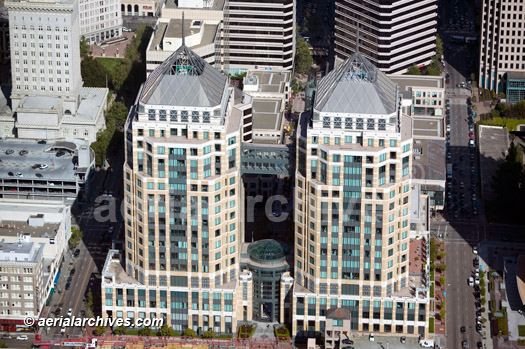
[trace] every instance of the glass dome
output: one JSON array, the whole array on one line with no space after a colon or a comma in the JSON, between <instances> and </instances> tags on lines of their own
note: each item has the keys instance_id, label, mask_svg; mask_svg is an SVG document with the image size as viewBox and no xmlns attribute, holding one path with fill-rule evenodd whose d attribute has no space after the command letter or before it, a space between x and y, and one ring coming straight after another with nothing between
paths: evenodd
<instances>
[{"instance_id":1,"label":"glass dome","mask_svg":"<svg viewBox=\"0 0 525 349\"><path fill-rule=\"evenodd\" d=\"M283 249L280 244L276 241L271 239L266 239L251 243L248 247L248 252L250 259L256 262L263 264L275 264L280 263L286 260L286 255Z\"/></svg>"}]
</instances>

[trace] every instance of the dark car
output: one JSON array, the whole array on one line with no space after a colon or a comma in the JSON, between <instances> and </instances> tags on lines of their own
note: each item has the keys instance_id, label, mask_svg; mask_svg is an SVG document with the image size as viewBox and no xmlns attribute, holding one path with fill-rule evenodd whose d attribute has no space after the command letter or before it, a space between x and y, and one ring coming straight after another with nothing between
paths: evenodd
<instances>
[{"instance_id":1,"label":"dark car","mask_svg":"<svg viewBox=\"0 0 525 349\"><path fill-rule=\"evenodd\" d=\"M70 283L72 281L72 277L70 277L72 276L68 277L67 282L68 283Z\"/></svg>"},{"instance_id":2,"label":"dark car","mask_svg":"<svg viewBox=\"0 0 525 349\"><path fill-rule=\"evenodd\" d=\"M74 275L76 270L75 269L74 267L70 272L70 276L73 276Z\"/></svg>"},{"instance_id":3,"label":"dark car","mask_svg":"<svg viewBox=\"0 0 525 349\"><path fill-rule=\"evenodd\" d=\"M462 332L460 333L465 333L466 331L466 327L465 326L461 326L460 331Z\"/></svg>"},{"instance_id":4,"label":"dark car","mask_svg":"<svg viewBox=\"0 0 525 349\"><path fill-rule=\"evenodd\" d=\"M32 169L36 169L40 168L41 164L34 164L32 167Z\"/></svg>"},{"instance_id":5,"label":"dark car","mask_svg":"<svg viewBox=\"0 0 525 349\"><path fill-rule=\"evenodd\" d=\"M462 348L468 348L468 342L465 340L463 340L462 343Z\"/></svg>"},{"instance_id":6,"label":"dark car","mask_svg":"<svg viewBox=\"0 0 525 349\"><path fill-rule=\"evenodd\" d=\"M482 342L480 341L478 342L477 343L477 348L482 348L483 346Z\"/></svg>"},{"instance_id":7,"label":"dark car","mask_svg":"<svg viewBox=\"0 0 525 349\"><path fill-rule=\"evenodd\" d=\"M19 155L23 156L24 155L28 154L28 151L26 150L21 150L19 153Z\"/></svg>"},{"instance_id":8,"label":"dark car","mask_svg":"<svg viewBox=\"0 0 525 349\"><path fill-rule=\"evenodd\" d=\"M77 257L79 256L80 252L79 248L78 250L77 248L74 253L74 256Z\"/></svg>"},{"instance_id":9,"label":"dark car","mask_svg":"<svg viewBox=\"0 0 525 349\"><path fill-rule=\"evenodd\" d=\"M354 343L355 342L349 339L343 339L342 342L344 344L353 345Z\"/></svg>"},{"instance_id":10,"label":"dark car","mask_svg":"<svg viewBox=\"0 0 525 349\"><path fill-rule=\"evenodd\" d=\"M404 344L406 343L406 337L405 336L401 336L400 341L403 345Z\"/></svg>"},{"instance_id":11,"label":"dark car","mask_svg":"<svg viewBox=\"0 0 525 349\"><path fill-rule=\"evenodd\" d=\"M476 324L476 331L479 333L483 332L482 331L482 325L480 324Z\"/></svg>"},{"instance_id":12,"label":"dark car","mask_svg":"<svg viewBox=\"0 0 525 349\"><path fill-rule=\"evenodd\" d=\"M14 150L10 149L8 149L5 151L6 155L10 155L14 153Z\"/></svg>"},{"instance_id":13,"label":"dark car","mask_svg":"<svg viewBox=\"0 0 525 349\"><path fill-rule=\"evenodd\" d=\"M65 153L64 151L59 151L56 153L56 157L60 157L66 154Z\"/></svg>"},{"instance_id":14,"label":"dark car","mask_svg":"<svg viewBox=\"0 0 525 349\"><path fill-rule=\"evenodd\" d=\"M46 140L42 140L38 141L38 144L46 144L47 143Z\"/></svg>"},{"instance_id":15,"label":"dark car","mask_svg":"<svg viewBox=\"0 0 525 349\"><path fill-rule=\"evenodd\" d=\"M54 316L59 316L61 311L61 308L59 307L57 307L54 313L56 315Z\"/></svg>"}]
</instances>

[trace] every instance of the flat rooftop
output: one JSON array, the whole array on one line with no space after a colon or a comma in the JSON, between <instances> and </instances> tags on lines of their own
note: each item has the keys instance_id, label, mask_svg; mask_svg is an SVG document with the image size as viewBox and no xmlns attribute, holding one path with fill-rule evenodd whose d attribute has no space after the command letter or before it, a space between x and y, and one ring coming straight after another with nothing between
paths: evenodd
<instances>
[{"instance_id":1,"label":"flat rooftop","mask_svg":"<svg viewBox=\"0 0 525 349\"><path fill-rule=\"evenodd\" d=\"M13 221L1 219L0 222L0 236L7 236L11 237L20 235L21 234L29 235L36 238L55 238L57 230L60 226L60 222L52 223L46 223L42 226L30 226L27 222L23 221Z\"/></svg>"},{"instance_id":2,"label":"flat rooftop","mask_svg":"<svg viewBox=\"0 0 525 349\"><path fill-rule=\"evenodd\" d=\"M413 147L412 178L423 180L435 180L446 181L446 149L444 140L420 139L414 138Z\"/></svg>"},{"instance_id":3,"label":"flat rooftop","mask_svg":"<svg viewBox=\"0 0 525 349\"><path fill-rule=\"evenodd\" d=\"M73 153L68 152L60 158L56 156L58 150L69 149L71 144L76 148L76 144L68 142L62 145L59 143L38 144L37 142L26 142L6 140L0 143L0 179L12 178L13 179L17 178L21 180L26 179L33 179L41 181L50 180L76 181L76 172ZM36 164L44 164L49 166L45 169L35 169L31 168ZM27 155L19 155L22 150L28 151ZM22 173L22 177L15 177L14 174L18 172ZM8 155L5 151L13 151L13 153Z\"/></svg>"},{"instance_id":4,"label":"flat rooftop","mask_svg":"<svg viewBox=\"0 0 525 349\"><path fill-rule=\"evenodd\" d=\"M19 106L20 109L35 110L55 110L58 112L62 103L61 99L58 97L34 96L25 96Z\"/></svg>"},{"instance_id":5,"label":"flat rooftop","mask_svg":"<svg viewBox=\"0 0 525 349\"><path fill-rule=\"evenodd\" d=\"M504 163L510 144L506 129L502 127L480 125L478 129L479 135L480 168L481 174L482 189L485 200L495 200L495 193L492 186L492 179L495 173L501 164Z\"/></svg>"},{"instance_id":6,"label":"flat rooftop","mask_svg":"<svg viewBox=\"0 0 525 349\"><path fill-rule=\"evenodd\" d=\"M416 88L420 87L439 88L445 88L444 83L443 77L439 76L426 76L408 75L404 75L390 74L392 75L387 75L391 80L399 86L401 90L406 90L413 87Z\"/></svg>"},{"instance_id":7,"label":"flat rooftop","mask_svg":"<svg viewBox=\"0 0 525 349\"><path fill-rule=\"evenodd\" d=\"M290 72L286 71L264 71L250 70L247 74L247 76L244 81L245 87L256 81L249 78L255 78L258 83L258 92L265 93L285 93L286 86L290 80Z\"/></svg>"},{"instance_id":8,"label":"flat rooftop","mask_svg":"<svg viewBox=\"0 0 525 349\"><path fill-rule=\"evenodd\" d=\"M413 133L414 137L433 137L435 138L440 137L444 137L443 130L443 118L431 118L424 116L412 116L413 120Z\"/></svg>"},{"instance_id":9,"label":"flat rooftop","mask_svg":"<svg viewBox=\"0 0 525 349\"><path fill-rule=\"evenodd\" d=\"M281 112L280 112L282 100L278 98L274 99L262 99L254 98L253 105L253 129L262 130L280 130L283 116Z\"/></svg>"},{"instance_id":10,"label":"flat rooftop","mask_svg":"<svg viewBox=\"0 0 525 349\"><path fill-rule=\"evenodd\" d=\"M207 10L205 9L212 10L223 10L225 2L225 0L212 0L214 4L210 7L206 8L189 8L187 9L203 10ZM179 7L178 5L178 1L176 0L166 0L165 5L166 8L171 9L176 9L178 8L183 9L183 7Z\"/></svg>"},{"instance_id":11,"label":"flat rooftop","mask_svg":"<svg viewBox=\"0 0 525 349\"><path fill-rule=\"evenodd\" d=\"M43 244L37 244L30 242L24 241L20 242L0 242L0 262L8 262L33 263L37 263L42 254L43 248Z\"/></svg>"},{"instance_id":12,"label":"flat rooftop","mask_svg":"<svg viewBox=\"0 0 525 349\"><path fill-rule=\"evenodd\" d=\"M168 23L159 21L158 26L151 39L149 47L149 51L163 51L174 52L177 50L168 50L163 47L163 39L182 39L182 19L171 19ZM193 50L214 43L217 34L218 24L209 23L205 21L201 21L201 26L204 26L202 30L204 31L201 39L199 43L195 45L191 45L187 40L186 43L189 48ZM184 20L185 37L191 35L191 29L196 32L201 30L200 26L198 27L190 27L194 20ZM157 46L159 46L160 50L156 50Z\"/></svg>"},{"instance_id":13,"label":"flat rooftop","mask_svg":"<svg viewBox=\"0 0 525 349\"><path fill-rule=\"evenodd\" d=\"M77 112L74 116L65 116L63 121L77 122L82 121L92 121L96 120L98 114L102 106L106 101L108 89L104 88L82 88L80 92L80 103L78 107Z\"/></svg>"}]
</instances>

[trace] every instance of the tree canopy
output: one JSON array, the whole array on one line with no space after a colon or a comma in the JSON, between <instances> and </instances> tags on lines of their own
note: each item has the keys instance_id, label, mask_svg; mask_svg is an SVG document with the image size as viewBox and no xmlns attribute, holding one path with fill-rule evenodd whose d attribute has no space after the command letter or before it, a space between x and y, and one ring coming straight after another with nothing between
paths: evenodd
<instances>
[{"instance_id":1,"label":"tree canopy","mask_svg":"<svg viewBox=\"0 0 525 349\"><path fill-rule=\"evenodd\" d=\"M413 65L408 68L407 75L420 75L422 74L421 71L417 65Z\"/></svg>"},{"instance_id":2,"label":"tree canopy","mask_svg":"<svg viewBox=\"0 0 525 349\"><path fill-rule=\"evenodd\" d=\"M295 66L296 68L296 72L302 74L309 74L313 61L310 50L307 44L304 39L300 38L297 42L296 56L295 58L296 62Z\"/></svg>"},{"instance_id":3,"label":"tree canopy","mask_svg":"<svg viewBox=\"0 0 525 349\"><path fill-rule=\"evenodd\" d=\"M84 36L82 36L80 42L80 54L82 58L89 56L90 52L90 48L88 43Z\"/></svg>"},{"instance_id":4,"label":"tree canopy","mask_svg":"<svg viewBox=\"0 0 525 349\"><path fill-rule=\"evenodd\" d=\"M439 35L440 34L437 34L436 39L436 54L440 56L443 55L443 42Z\"/></svg>"},{"instance_id":5,"label":"tree canopy","mask_svg":"<svg viewBox=\"0 0 525 349\"><path fill-rule=\"evenodd\" d=\"M85 88L86 87L106 87L108 77L108 73L104 67L96 59L91 56L85 56L81 63L81 72Z\"/></svg>"}]
</instances>

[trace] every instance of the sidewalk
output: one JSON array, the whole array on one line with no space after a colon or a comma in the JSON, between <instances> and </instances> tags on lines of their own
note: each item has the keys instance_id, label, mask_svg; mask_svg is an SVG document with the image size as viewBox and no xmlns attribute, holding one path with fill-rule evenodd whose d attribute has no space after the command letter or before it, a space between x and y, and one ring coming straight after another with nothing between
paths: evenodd
<instances>
[{"instance_id":1,"label":"sidewalk","mask_svg":"<svg viewBox=\"0 0 525 349\"><path fill-rule=\"evenodd\" d=\"M485 349L493 349L493 342L491 337L490 322L489 320L483 324L482 329L482 341ZM485 286L488 291L489 279L489 272L490 270L487 264L480 255L480 265L484 273ZM487 295L489 295L487 303L481 308L485 310L482 314L482 318L490 319L489 317L488 302L490 302L490 292L487 291Z\"/></svg>"}]
</instances>

